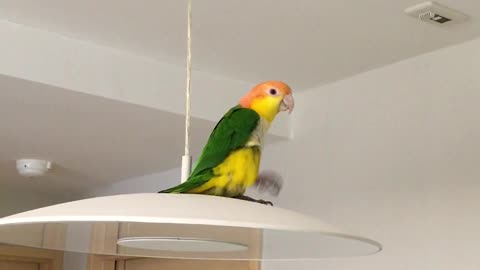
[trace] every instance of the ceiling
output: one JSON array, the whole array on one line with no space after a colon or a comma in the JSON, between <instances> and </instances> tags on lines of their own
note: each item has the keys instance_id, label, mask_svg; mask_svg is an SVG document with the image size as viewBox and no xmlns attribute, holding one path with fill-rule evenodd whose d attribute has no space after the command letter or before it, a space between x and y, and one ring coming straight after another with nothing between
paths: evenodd
<instances>
[{"instance_id":1,"label":"ceiling","mask_svg":"<svg viewBox=\"0 0 480 270\"><path fill-rule=\"evenodd\" d=\"M451 28L441 28L419 22L402 13L405 8L422 1L412 0L345 0L327 1L307 0L289 1L259 0L239 1L203 0L193 2L193 60L194 68L254 83L268 79L279 79L287 81L299 89L307 89L420 54L477 37L480 33L480 2L476 0L442 0L441 3L461 11L471 16L470 22ZM41 4L36 0L0 0L0 18L104 45L126 50L183 66L185 54L186 1L171 0L167 1L148 0L142 1L118 0L88 0L80 1L44 0Z\"/></svg>"},{"instance_id":2,"label":"ceiling","mask_svg":"<svg viewBox=\"0 0 480 270\"><path fill-rule=\"evenodd\" d=\"M159 172L179 166L184 148L184 117L167 112L71 91L0 75L0 84L3 89L0 93L0 185L4 188L12 188L53 193L64 192L81 192L89 188L136 176ZM29 179L19 176L15 168L15 160L21 158L40 158L54 161L52 171L40 178ZM210 131L216 123L193 117L191 129L195 136L191 136L192 154L198 155ZM276 141L280 137L270 136L270 142Z\"/></svg>"}]
</instances>

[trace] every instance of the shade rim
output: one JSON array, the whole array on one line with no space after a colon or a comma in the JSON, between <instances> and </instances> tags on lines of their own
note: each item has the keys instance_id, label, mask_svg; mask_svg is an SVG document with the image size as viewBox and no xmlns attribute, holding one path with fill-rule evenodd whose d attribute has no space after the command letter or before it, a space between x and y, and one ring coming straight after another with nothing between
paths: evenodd
<instances>
[{"instance_id":1,"label":"shade rim","mask_svg":"<svg viewBox=\"0 0 480 270\"><path fill-rule=\"evenodd\" d=\"M257 229L284 233L314 233L336 238L360 242L370 252L364 252L353 256L360 256L374 254L380 252L383 248L379 242L365 237L342 231L314 217L282 208L269 206L247 201L216 196L189 194L134 193L90 198L40 208L9 216L0 219L0 227L30 224L73 223L105 223L112 222L158 224L201 225L217 227L230 227L242 229ZM269 260L296 260L292 259L274 258ZM260 259L265 262L270 259Z\"/></svg>"}]
</instances>

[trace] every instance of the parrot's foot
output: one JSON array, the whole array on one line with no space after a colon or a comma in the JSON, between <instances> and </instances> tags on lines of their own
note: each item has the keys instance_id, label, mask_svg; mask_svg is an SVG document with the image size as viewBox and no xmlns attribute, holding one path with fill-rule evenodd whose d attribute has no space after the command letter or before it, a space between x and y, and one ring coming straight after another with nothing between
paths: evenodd
<instances>
[{"instance_id":1,"label":"parrot's foot","mask_svg":"<svg viewBox=\"0 0 480 270\"><path fill-rule=\"evenodd\" d=\"M267 205L273 206L273 203L269 201L261 200L262 199L258 200L244 195L239 195L235 197L234 198L242 200L254 202L262 204Z\"/></svg>"}]
</instances>

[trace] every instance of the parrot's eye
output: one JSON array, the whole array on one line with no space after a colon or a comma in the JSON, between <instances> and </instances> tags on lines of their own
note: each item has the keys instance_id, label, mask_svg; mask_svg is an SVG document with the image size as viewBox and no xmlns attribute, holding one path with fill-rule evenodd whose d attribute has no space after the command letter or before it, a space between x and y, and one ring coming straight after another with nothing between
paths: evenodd
<instances>
[{"instance_id":1,"label":"parrot's eye","mask_svg":"<svg viewBox=\"0 0 480 270\"><path fill-rule=\"evenodd\" d=\"M270 95L277 95L278 91L277 93L277 90L272 88L272 89L269 90Z\"/></svg>"}]
</instances>

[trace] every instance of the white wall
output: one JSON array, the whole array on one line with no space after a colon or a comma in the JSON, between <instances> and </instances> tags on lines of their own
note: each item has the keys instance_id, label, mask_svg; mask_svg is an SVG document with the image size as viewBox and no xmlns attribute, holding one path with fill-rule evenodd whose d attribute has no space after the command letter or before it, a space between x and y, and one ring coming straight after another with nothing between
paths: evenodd
<instances>
[{"instance_id":1,"label":"white wall","mask_svg":"<svg viewBox=\"0 0 480 270\"><path fill-rule=\"evenodd\" d=\"M104 186L97 189L92 190L85 195L85 197L89 197L102 196L123 194L132 193L153 193L177 184L180 182L180 168L176 168L168 171L143 176L125 180L117 182L111 185ZM181 161L179 157L179 164Z\"/></svg>"},{"instance_id":2,"label":"white wall","mask_svg":"<svg viewBox=\"0 0 480 270\"><path fill-rule=\"evenodd\" d=\"M2 188L0 191L0 217L3 217L21 212L31 210L37 208L67 201L69 199L67 195L57 194L51 194L35 192L31 191L19 190L7 188Z\"/></svg>"},{"instance_id":3,"label":"white wall","mask_svg":"<svg viewBox=\"0 0 480 270\"><path fill-rule=\"evenodd\" d=\"M384 243L384 252L370 257L312 262L264 263L265 269L390 269L428 269L443 270L450 269L474 270L480 266L478 251L480 218L478 213L480 209L480 167L479 119L480 113L480 39L424 55L296 95L297 102L294 121L295 139L266 148L262 167L279 169L287 181L277 205L316 215L330 222ZM165 179L175 179L164 186L174 183L179 176L177 169L166 173L123 182L97 191L94 195L155 191Z\"/></svg>"},{"instance_id":4,"label":"white wall","mask_svg":"<svg viewBox=\"0 0 480 270\"><path fill-rule=\"evenodd\" d=\"M331 269L436 269L478 269L480 262L478 251L480 219L480 165L480 39L475 41L431 53L312 90L298 97L294 122L295 140L268 152L265 160L267 164L287 163L284 169L289 181L281 199L283 205L317 215L328 221L381 241L385 249L382 253L371 257L303 263L264 264L266 269Z\"/></svg>"}]
</instances>

